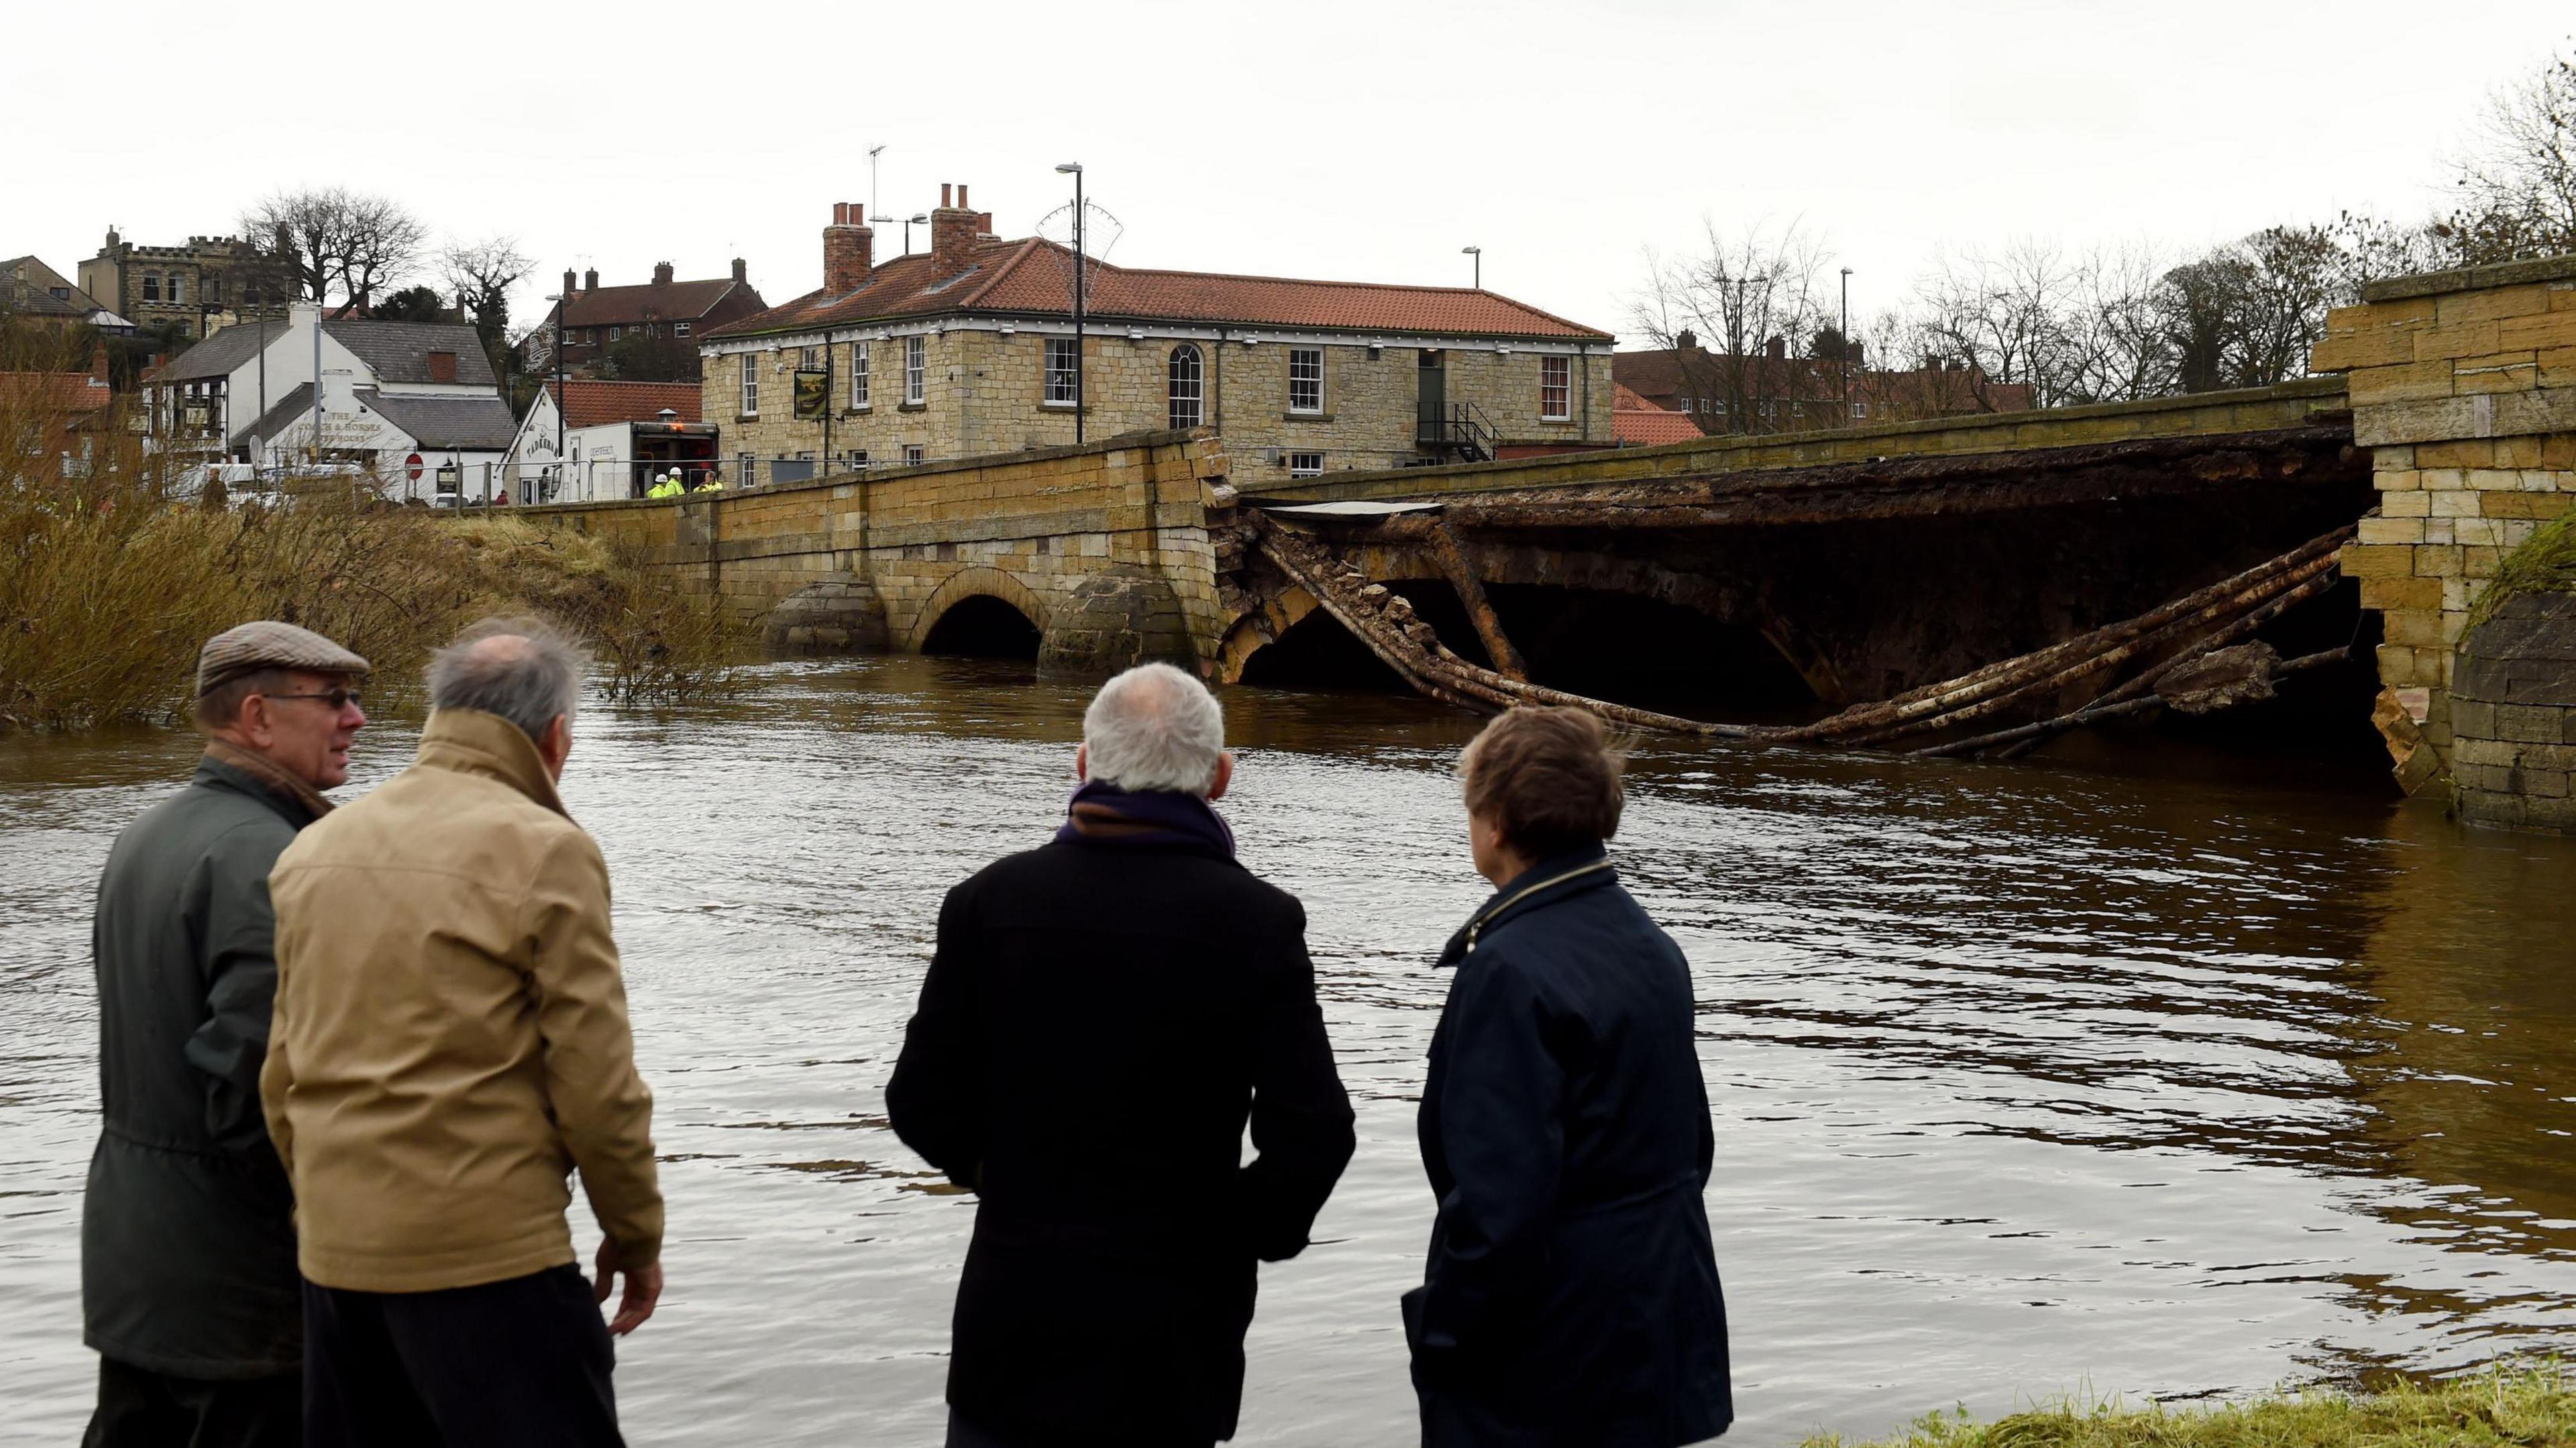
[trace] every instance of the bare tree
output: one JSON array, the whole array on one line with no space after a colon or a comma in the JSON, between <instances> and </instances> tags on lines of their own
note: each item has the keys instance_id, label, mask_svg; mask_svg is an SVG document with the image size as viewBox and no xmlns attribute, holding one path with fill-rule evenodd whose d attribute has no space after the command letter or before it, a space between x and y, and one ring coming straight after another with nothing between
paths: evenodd
<instances>
[{"instance_id":1,"label":"bare tree","mask_svg":"<svg viewBox=\"0 0 2576 1448\"><path fill-rule=\"evenodd\" d=\"M441 273L459 305L473 321L488 356L499 369L508 344L509 291L530 269L534 262L519 250L514 237L495 236L473 243L452 243L440 254Z\"/></svg>"},{"instance_id":2,"label":"bare tree","mask_svg":"<svg viewBox=\"0 0 2576 1448\"><path fill-rule=\"evenodd\" d=\"M2554 59L2536 75L2496 93L2461 165L2457 183L2461 204L2431 229L2449 265L2465 265L2576 250L2576 51Z\"/></svg>"},{"instance_id":3,"label":"bare tree","mask_svg":"<svg viewBox=\"0 0 2576 1448\"><path fill-rule=\"evenodd\" d=\"M1809 407L1833 396L1830 367L1821 372L1806 344L1835 321L1823 281L1830 271L1824 245L1792 224L1775 235L1758 223L1730 236L1707 222L1703 251L1671 260L1648 254L1648 288L1635 302L1631 316L1641 333L1674 354L1683 396L1705 405L1693 411L1705 431L1766 432L1801 430L1825 419L1808 417Z\"/></svg>"},{"instance_id":4,"label":"bare tree","mask_svg":"<svg viewBox=\"0 0 2576 1448\"><path fill-rule=\"evenodd\" d=\"M402 278L426 239L427 228L405 208L391 199L334 187L275 193L246 212L242 226L251 237L263 238L286 259L300 297L327 304L336 290L342 313L367 308L378 289Z\"/></svg>"}]
</instances>

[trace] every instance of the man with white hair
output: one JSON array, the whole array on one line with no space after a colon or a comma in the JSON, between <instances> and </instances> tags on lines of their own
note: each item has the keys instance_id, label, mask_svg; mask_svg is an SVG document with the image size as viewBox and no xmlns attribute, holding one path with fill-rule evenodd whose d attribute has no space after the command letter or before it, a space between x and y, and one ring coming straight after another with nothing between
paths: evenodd
<instances>
[{"instance_id":1,"label":"man with white hair","mask_svg":"<svg viewBox=\"0 0 2576 1448\"><path fill-rule=\"evenodd\" d=\"M305 1437L311 1448L439 1442L488 1448L607 1448L618 1443L610 1340L651 1317L662 1287L663 1204L656 1181L650 1094L636 1071L603 857L566 812L556 788L568 755L585 660L573 643L533 620L487 620L436 655L427 674L431 711L412 767L299 836L274 867L278 971L274 1025L259 1085L270 1133L295 1189L305 1333ZM565 1216L575 1169L603 1236L595 1283L582 1278ZM626 1286L614 1321L603 1325L598 1307L619 1275Z\"/></svg>"},{"instance_id":2,"label":"man with white hair","mask_svg":"<svg viewBox=\"0 0 2576 1448\"><path fill-rule=\"evenodd\" d=\"M1202 1448L1235 1433L1258 1262L1296 1256L1354 1147L1353 1118L1317 1005L1300 904L1237 864L1231 832L1210 806L1233 781L1218 701L1191 675L1152 663L1112 678L1089 706L1075 766L1081 781L1053 843L997 861L950 892L940 912L936 949L887 1096L892 1125L907 1144L980 1199L956 1305L947 1395L950 1448L1036 1445ZM1257 1156L1241 1160L1247 1123Z\"/></svg>"}]
</instances>

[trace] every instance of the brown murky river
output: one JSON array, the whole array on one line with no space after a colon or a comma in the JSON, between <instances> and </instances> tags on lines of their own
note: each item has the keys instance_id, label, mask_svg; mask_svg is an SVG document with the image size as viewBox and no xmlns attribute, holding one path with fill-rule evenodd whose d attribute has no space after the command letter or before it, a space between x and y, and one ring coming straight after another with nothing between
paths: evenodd
<instances>
[{"instance_id":1,"label":"brown murky river","mask_svg":"<svg viewBox=\"0 0 2576 1448\"><path fill-rule=\"evenodd\" d=\"M2184 1397L2393 1367L2437 1369L2576 1342L2576 847L2457 828L2354 787L2265 766L2206 772L1903 764L1707 745L1645 749L1617 855L1628 882L1693 959L1720 1156L1707 1199L1733 1315L1741 1442L1777 1446L1818 1428L1868 1435L1955 1401L1986 1412L2069 1390ZM564 794L610 859L644 1069L657 1091L672 1235L662 1315L621 1348L619 1395L637 1444L935 1444L951 1285L972 1216L884 1128L882 1091L926 957L939 893L994 854L1043 841L1060 815L1083 693L997 664L891 659L767 669L753 694L719 709L586 715ZM1468 867L1447 762L1473 721L1408 698L1231 690L1226 699L1243 769L1226 807L1251 866L1304 897L1327 1017L1360 1114L1360 1150L1302 1259L1264 1270L1241 1443L1397 1446L1413 1436L1396 1296L1414 1279L1432 1208L1412 1146L1412 1103L1444 982L1427 961L1485 888ZM73 1442L95 1371L78 1338L77 1221L96 1098L87 914L110 836L186 771L184 736L135 733L0 743L0 1438ZM410 732L391 724L362 735L361 790L409 757Z\"/></svg>"}]
</instances>

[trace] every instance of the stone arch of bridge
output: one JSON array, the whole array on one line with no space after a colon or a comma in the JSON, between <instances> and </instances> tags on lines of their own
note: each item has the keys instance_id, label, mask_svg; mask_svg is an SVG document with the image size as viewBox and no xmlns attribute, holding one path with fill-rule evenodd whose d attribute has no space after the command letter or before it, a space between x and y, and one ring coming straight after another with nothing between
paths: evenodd
<instances>
[{"instance_id":1,"label":"stone arch of bridge","mask_svg":"<svg viewBox=\"0 0 2576 1448\"><path fill-rule=\"evenodd\" d=\"M1049 627L1051 610L1042 595L1020 579L1004 571L985 566L972 566L960 569L942 582L922 604L904 638L905 651L918 654L943 616L966 600L978 596L996 599L1016 609L1043 635Z\"/></svg>"},{"instance_id":2,"label":"stone arch of bridge","mask_svg":"<svg viewBox=\"0 0 2576 1448\"><path fill-rule=\"evenodd\" d=\"M1245 668L1254 656L1284 635L1318 608L1317 600L1305 588L1291 584L1279 590L1262 594L1257 607L1238 618L1221 639L1216 662L1218 680L1226 684L1241 683Z\"/></svg>"}]
</instances>

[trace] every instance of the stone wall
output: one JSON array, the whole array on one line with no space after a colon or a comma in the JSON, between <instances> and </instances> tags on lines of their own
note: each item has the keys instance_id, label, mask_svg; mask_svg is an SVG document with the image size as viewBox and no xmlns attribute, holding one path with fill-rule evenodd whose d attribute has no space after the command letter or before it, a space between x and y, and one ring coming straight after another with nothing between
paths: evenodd
<instances>
[{"instance_id":1,"label":"stone wall","mask_svg":"<svg viewBox=\"0 0 2576 1448\"><path fill-rule=\"evenodd\" d=\"M773 643L799 650L876 642L916 652L941 614L967 596L991 595L1018 607L1045 635L1041 661L1086 671L1157 657L1204 665L1223 630L1207 516L1222 498L1227 456L1203 431L1133 435L1080 448L1043 449L960 463L934 464L684 498L556 505L519 510L526 519L620 540L673 573L683 587L710 590L745 618L774 619Z\"/></svg>"},{"instance_id":2,"label":"stone wall","mask_svg":"<svg viewBox=\"0 0 2576 1448\"><path fill-rule=\"evenodd\" d=\"M2514 596L2466 635L2454 665L2450 695L2454 797L2458 814L2469 821L2576 833L2576 597L2558 592Z\"/></svg>"},{"instance_id":3,"label":"stone wall","mask_svg":"<svg viewBox=\"0 0 2576 1448\"><path fill-rule=\"evenodd\" d=\"M902 459L909 444L933 462L1074 443L1073 408L1044 402L1044 335L954 327L925 335L926 399L918 408L902 404L904 339L890 336L868 342L871 388L868 408L850 407L854 342L830 343L834 411L828 452L835 460L863 450L875 464ZM1288 413L1286 345L1267 339L1252 344L1201 338L1203 420L1223 437L1239 466L1284 481L1291 452L1317 452L1328 471L1390 468L1414 458L1420 350L1408 346L1326 345L1323 412L1312 416ZM1571 419L1550 422L1540 416L1540 356L1523 348L1510 353L1454 347L1443 351L1446 398L1475 405L1505 441L1548 443L1611 442L1612 366L1606 349L1570 359ZM770 458L826 455L823 423L792 418L793 377L805 348L710 354L704 368L705 416L721 421L724 452ZM1151 334L1135 340L1118 330L1085 338L1086 431L1092 438L1168 427L1168 361L1180 338ZM742 367L758 368L759 413L739 412Z\"/></svg>"},{"instance_id":4,"label":"stone wall","mask_svg":"<svg viewBox=\"0 0 2576 1448\"><path fill-rule=\"evenodd\" d=\"M2357 444L2370 448L2381 505L2343 555L2343 572L2360 581L2363 606L2381 612L2384 627L2378 662L2385 693L2379 715L2403 784L2410 792L2437 787L2455 772L2452 691L2455 657L2474 606L2505 555L2576 501L2576 256L2385 280L2365 287L2363 303L2330 313L2327 338L2311 356L2315 370L2345 372Z\"/></svg>"}]
</instances>

